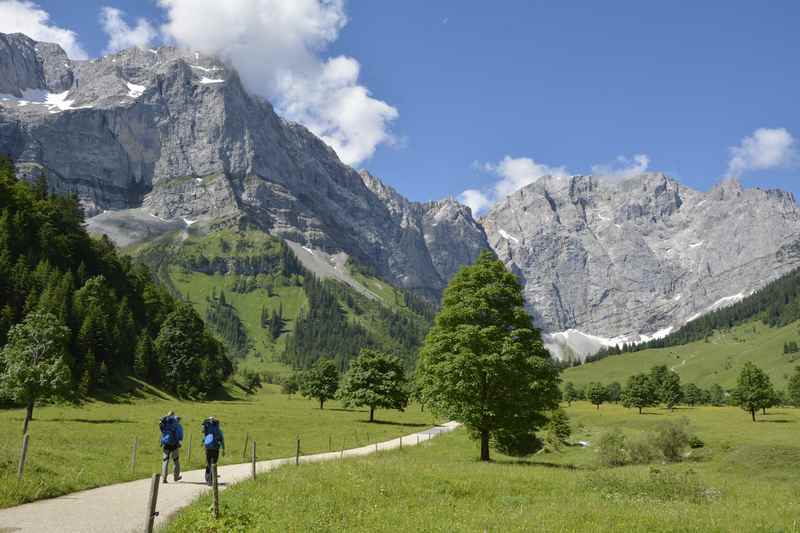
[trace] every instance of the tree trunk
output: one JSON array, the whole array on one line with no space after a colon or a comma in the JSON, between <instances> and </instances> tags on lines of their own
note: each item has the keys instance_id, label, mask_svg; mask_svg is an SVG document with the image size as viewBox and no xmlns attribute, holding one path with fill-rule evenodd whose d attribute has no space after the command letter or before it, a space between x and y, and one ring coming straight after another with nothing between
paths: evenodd
<instances>
[{"instance_id":1,"label":"tree trunk","mask_svg":"<svg viewBox=\"0 0 800 533\"><path fill-rule=\"evenodd\" d=\"M374 406L370 406L370 413L369 422L373 422L374 420Z\"/></svg>"},{"instance_id":2,"label":"tree trunk","mask_svg":"<svg viewBox=\"0 0 800 533\"><path fill-rule=\"evenodd\" d=\"M753 423L754 422L756 421L755 414L755 409L750 410Z\"/></svg>"},{"instance_id":3,"label":"tree trunk","mask_svg":"<svg viewBox=\"0 0 800 533\"><path fill-rule=\"evenodd\" d=\"M25 435L28 431L29 424L33 416L34 402L31 398L28 403L26 407L26 413L24 421L23 430L23 435Z\"/></svg>"},{"instance_id":4,"label":"tree trunk","mask_svg":"<svg viewBox=\"0 0 800 533\"><path fill-rule=\"evenodd\" d=\"M597 410L599 410L600 406L600 404L597 404L596 407Z\"/></svg>"},{"instance_id":5,"label":"tree trunk","mask_svg":"<svg viewBox=\"0 0 800 533\"><path fill-rule=\"evenodd\" d=\"M489 431L481 431L480 437L481 441L481 461L490 461L489 440Z\"/></svg>"},{"instance_id":6,"label":"tree trunk","mask_svg":"<svg viewBox=\"0 0 800 533\"><path fill-rule=\"evenodd\" d=\"M762 408L762 414L765 415L766 415L766 408Z\"/></svg>"},{"instance_id":7,"label":"tree trunk","mask_svg":"<svg viewBox=\"0 0 800 533\"><path fill-rule=\"evenodd\" d=\"M639 414L641 415L642 413L642 407L638 407Z\"/></svg>"},{"instance_id":8,"label":"tree trunk","mask_svg":"<svg viewBox=\"0 0 800 533\"><path fill-rule=\"evenodd\" d=\"M324 400L322 399L320 399L320 410L323 410L324 406Z\"/></svg>"}]
</instances>

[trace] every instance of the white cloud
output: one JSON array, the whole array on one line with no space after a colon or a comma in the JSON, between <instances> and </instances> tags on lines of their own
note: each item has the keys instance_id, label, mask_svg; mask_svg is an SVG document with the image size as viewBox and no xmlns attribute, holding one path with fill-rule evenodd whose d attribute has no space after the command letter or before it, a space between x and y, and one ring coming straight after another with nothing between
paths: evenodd
<instances>
[{"instance_id":1,"label":"white cloud","mask_svg":"<svg viewBox=\"0 0 800 533\"><path fill-rule=\"evenodd\" d=\"M0 0L0 32L7 33L23 33L36 41L56 43L60 45L71 59L85 59L89 56L79 43L77 34L73 31L50 24L49 14L33 2L25 0Z\"/></svg>"},{"instance_id":2,"label":"white cloud","mask_svg":"<svg viewBox=\"0 0 800 533\"><path fill-rule=\"evenodd\" d=\"M530 158L513 158L507 155L498 163L473 164L481 170L495 174L499 178L490 189L482 191L473 189L465 190L459 197L460 201L471 208L474 213L481 211L503 198L545 176L560 178L566 177L570 174L564 166L555 167L540 163Z\"/></svg>"},{"instance_id":3,"label":"white cloud","mask_svg":"<svg viewBox=\"0 0 800 533\"><path fill-rule=\"evenodd\" d=\"M730 148L731 155L727 173L728 177L737 177L748 170L759 170L789 166L798 161L798 142L786 128L759 128L750 136L745 137L738 146Z\"/></svg>"},{"instance_id":4,"label":"white cloud","mask_svg":"<svg viewBox=\"0 0 800 533\"><path fill-rule=\"evenodd\" d=\"M129 26L123 18L124 14L121 10L107 6L102 8L100 16L100 21L104 31L109 36L109 41L103 53L109 53L132 47L146 48L158 35L157 31L145 18L138 18L134 27Z\"/></svg>"},{"instance_id":5,"label":"white cloud","mask_svg":"<svg viewBox=\"0 0 800 533\"><path fill-rule=\"evenodd\" d=\"M393 142L389 126L398 116L398 111L387 103L372 97L368 89L358 82L360 66L355 58L339 56L326 59L321 56L328 45L334 42L347 21L343 0L158 0L166 12L167 21L162 28L163 35L179 44L204 53L221 55L236 67L248 89L270 99L282 115L305 125L334 148L345 163L354 164L369 158L378 145Z\"/></svg>"},{"instance_id":6,"label":"white cloud","mask_svg":"<svg viewBox=\"0 0 800 533\"><path fill-rule=\"evenodd\" d=\"M492 205L493 201L485 193L475 189L469 189L462 192L459 196L459 201L470 208L475 215Z\"/></svg>"},{"instance_id":7,"label":"white cloud","mask_svg":"<svg viewBox=\"0 0 800 533\"><path fill-rule=\"evenodd\" d=\"M591 166L592 174L607 181L614 182L618 182L641 174L647 170L649 165L650 160L648 156L644 154L636 154L630 158L619 155L614 162L610 164L599 164Z\"/></svg>"}]
</instances>

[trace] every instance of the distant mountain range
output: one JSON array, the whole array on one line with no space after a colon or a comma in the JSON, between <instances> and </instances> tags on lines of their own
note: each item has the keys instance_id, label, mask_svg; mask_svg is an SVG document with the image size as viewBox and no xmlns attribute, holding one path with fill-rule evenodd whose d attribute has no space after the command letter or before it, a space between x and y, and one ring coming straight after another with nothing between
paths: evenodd
<instances>
[{"instance_id":1,"label":"distant mountain range","mask_svg":"<svg viewBox=\"0 0 800 533\"><path fill-rule=\"evenodd\" d=\"M478 222L468 208L452 199L423 203L409 201L377 178L343 165L333 151L304 127L278 117L269 103L247 92L235 71L219 59L165 46L154 50L129 49L94 60L72 61L58 45L37 42L21 34L0 34L0 151L15 158L21 176L31 179L45 173L54 191L77 194L86 208L91 232L106 233L122 246L134 246L189 227L209 232L234 227L255 228L289 241L304 262L342 255L392 284L435 300L457 268L474 260L480 251L490 247L522 281L529 309L553 349L564 357L592 352L603 344L640 340L664 333L696 315L738 299L800 264L800 213L792 195L779 191L745 190L735 181L725 181L707 193L695 191L662 174L645 174L615 184L596 177L544 178L502 200ZM330 263L331 276L342 265Z\"/></svg>"}]
</instances>

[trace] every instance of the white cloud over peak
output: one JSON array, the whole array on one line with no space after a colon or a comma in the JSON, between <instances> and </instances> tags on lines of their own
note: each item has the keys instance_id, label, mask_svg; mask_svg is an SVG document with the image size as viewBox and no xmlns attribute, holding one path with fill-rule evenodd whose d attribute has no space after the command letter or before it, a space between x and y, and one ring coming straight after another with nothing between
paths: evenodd
<instances>
[{"instance_id":1,"label":"white cloud over peak","mask_svg":"<svg viewBox=\"0 0 800 533\"><path fill-rule=\"evenodd\" d=\"M270 99L285 118L302 123L334 148L345 163L356 164L372 156L378 145L393 142L390 125L398 116L398 111L387 103L373 97L365 86L359 83L360 64L353 57L339 56L323 59L324 49L337 39L340 31L347 22L343 0L159 0L159 4L165 9L167 21L161 29L164 36L180 45L205 53L219 55L228 60L236 67L248 89Z\"/></svg>"},{"instance_id":2,"label":"white cloud over peak","mask_svg":"<svg viewBox=\"0 0 800 533\"><path fill-rule=\"evenodd\" d=\"M610 164L598 164L591 167L592 174L607 181L614 182L619 182L646 172L648 168L650 161L648 156L644 154L637 154L629 158L630 157L619 155L614 162Z\"/></svg>"},{"instance_id":3,"label":"white cloud over peak","mask_svg":"<svg viewBox=\"0 0 800 533\"><path fill-rule=\"evenodd\" d=\"M149 21L143 18L138 18L134 27L129 26L124 19L124 14L121 10L107 6L102 8L100 16L100 20L103 30L108 35L109 40L104 52L109 53L133 47L145 48L158 37L158 32Z\"/></svg>"},{"instance_id":4,"label":"white cloud over peak","mask_svg":"<svg viewBox=\"0 0 800 533\"><path fill-rule=\"evenodd\" d=\"M0 33L23 33L37 41L56 43L60 45L71 59L85 59L89 56L78 41L77 33L67 29L52 25L50 21L49 14L32 1L22 0L0 0Z\"/></svg>"},{"instance_id":5,"label":"white cloud over peak","mask_svg":"<svg viewBox=\"0 0 800 533\"><path fill-rule=\"evenodd\" d=\"M549 176L561 178L569 176L567 169L563 166L550 166L526 157L514 158L507 155L497 163L486 163L477 165L481 170L492 173L499 178L490 189L482 191L474 189L465 190L459 197L460 201L472 209L473 213L477 213L487 208L499 200L528 185L535 182L545 176Z\"/></svg>"},{"instance_id":6,"label":"white cloud over peak","mask_svg":"<svg viewBox=\"0 0 800 533\"><path fill-rule=\"evenodd\" d=\"M730 148L731 158L728 165L727 177L738 177L748 170L759 170L789 166L796 163L800 160L800 154L797 141L786 128L759 128L751 135L744 138L739 145Z\"/></svg>"}]
</instances>

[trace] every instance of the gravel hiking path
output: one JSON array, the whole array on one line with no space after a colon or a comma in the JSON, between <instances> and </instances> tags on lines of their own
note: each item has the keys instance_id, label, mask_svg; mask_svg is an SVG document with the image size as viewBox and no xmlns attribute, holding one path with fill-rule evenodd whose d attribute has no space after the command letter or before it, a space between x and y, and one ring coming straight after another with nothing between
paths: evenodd
<instances>
[{"instance_id":1,"label":"gravel hiking path","mask_svg":"<svg viewBox=\"0 0 800 533\"><path fill-rule=\"evenodd\" d=\"M101 487L0 510L0 533L34 532L85 533L100 533L144 531L147 505L151 480L150 478ZM174 483L170 474L169 483L160 485L158 494L156 528L166 523L177 511L190 504L209 489L204 482L204 469L184 472L181 481ZM443 433L452 431L460 425L455 422L448 423L388 441L340 451L301 456L300 463L310 463L365 456L380 451L399 449L401 438L403 447L421 444ZM251 463L219 466L220 485L222 489L251 477ZM257 473L265 472L294 463L295 457L257 462Z\"/></svg>"}]
</instances>

